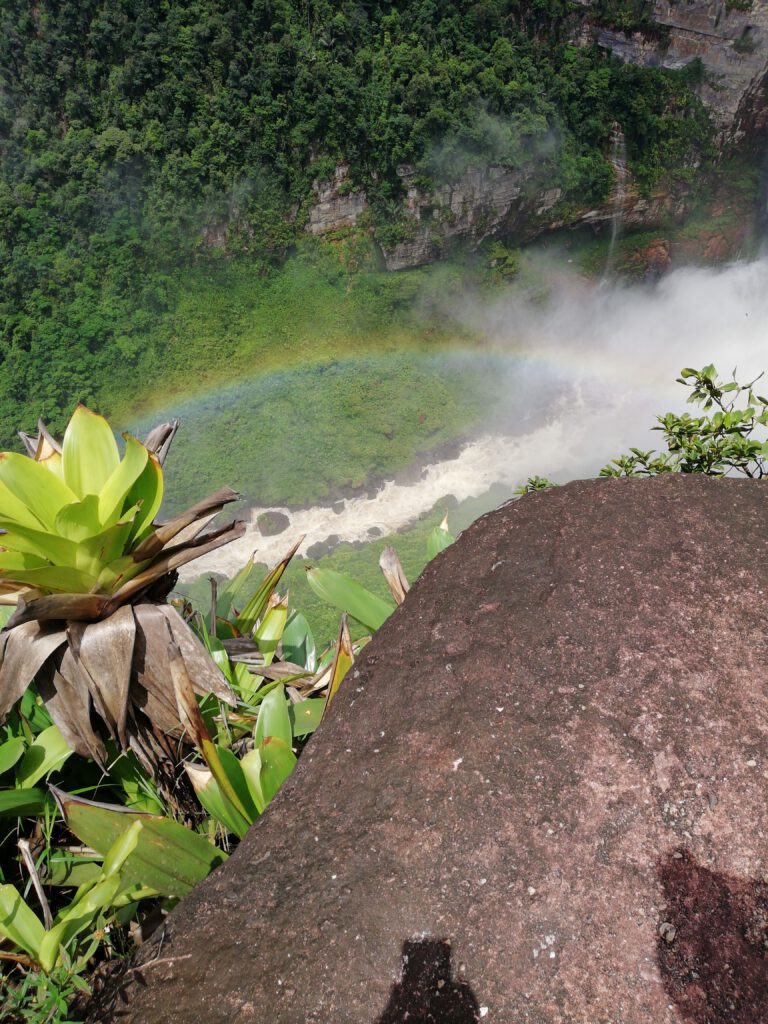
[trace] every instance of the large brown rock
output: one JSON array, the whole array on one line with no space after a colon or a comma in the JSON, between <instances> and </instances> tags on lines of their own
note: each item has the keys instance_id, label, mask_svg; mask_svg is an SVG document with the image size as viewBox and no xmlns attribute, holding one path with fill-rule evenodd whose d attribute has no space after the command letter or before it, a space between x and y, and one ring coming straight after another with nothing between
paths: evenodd
<instances>
[{"instance_id":1,"label":"large brown rock","mask_svg":"<svg viewBox=\"0 0 768 1024\"><path fill-rule=\"evenodd\" d=\"M518 500L481 519L428 568L408 599L378 634L345 684L292 779L234 856L171 915L162 946L142 950L142 963L127 976L112 1019L147 1024L258 1022L262 1024L471 1024L759 1024L768 1020L765 947L768 924L768 637L768 487L758 482L672 476L658 479L583 482Z\"/></svg>"}]
</instances>

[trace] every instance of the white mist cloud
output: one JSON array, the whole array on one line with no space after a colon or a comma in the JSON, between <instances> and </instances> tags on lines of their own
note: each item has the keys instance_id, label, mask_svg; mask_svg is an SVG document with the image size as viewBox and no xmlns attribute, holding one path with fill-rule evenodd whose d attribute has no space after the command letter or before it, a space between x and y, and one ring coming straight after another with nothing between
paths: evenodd
<instances>
[{"instance_id":1,"label":"white mist cloud","mask_svg":"<svg viewBox=\"0 0 768 1024\"><path fill-rule=\"evenodd\" d=\"M736 367L741 381L768 368L768 258L717 269L680 269L652 286L616 284L597 286L563 276L562 265L550 269L551 298L545 305L511 292L491 304L464 295L451 302L451 314L483 337L496 356L479 353L490 373L501 375L508 398L500 408L489 409L487 433L468 444L458 457L433 464L415 484L387 483L375 497L350 498L341 505L282 510L290 517L290 528L276 537L263 537L256 524L261 508L252 509L245 537L190 566L189 576L210 570L233 574L253 551L259 561L272 562L305 533L308 545L331 536L347 541L366 541L372 528L384 536L411 522L447 493L462 499L483 494L496 483L509 489L538 473L559 482L596 475L603 465L632 446L656 448L662 439L651 430L657 414L684 409L687 390L674 382L683 366L701 367L712 361L725 377ZM445 355L458 372L478 354Z\"/></svg>"},{"instance_id":2,"label":"white mist cloud","mask_svg":"<svg viewBox=\"0 0 768 1024\"><path fill-rule=\"evenodd\" d=\"M514 388L515 364L510 369L514 408L501 411L522 417L545 402L550 404L551 441L545 443L540 433L530 436L531 446L520 460L520 479L534 472L561 480L596 474L604 463L630 446L657 447L661 436L650 430L657 414L684 409L688 391L674 381L684 366L700 367L712 362L726 378L735 367L741 381L768 369L768 257L715 269L691 268L676 270L654 285L616 284L596 286L562 276L562 270L552 270L553 282L548 303L532 302L512 293L489 305L464 298L451 312L473 329L482 333L493 347L526 362L524 389Z\"/></svg>"}]
</instances>

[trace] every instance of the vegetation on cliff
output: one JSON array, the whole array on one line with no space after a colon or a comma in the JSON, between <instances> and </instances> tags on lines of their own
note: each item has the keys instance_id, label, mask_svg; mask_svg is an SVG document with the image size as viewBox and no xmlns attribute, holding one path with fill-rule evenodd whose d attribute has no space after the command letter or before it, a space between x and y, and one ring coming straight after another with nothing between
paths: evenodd
<instances>
[{"instance_id":1,"label":"vegetation on cliff","mask_svg":"<svg viewBox=\"0 0 768 1024\"><path fill-rule=\"evenodd\" d=\"M283 257L304 228L313 179L325 177L341 158L349 163L351 184L364 186L371 200L371 221L383 232L395 223L403 188L397 166L413 163L424 181L434 181L475 160L535 166L569 195L592 201L606 195L612 179L607 155L613 122L625 131L632 170L646 187L661 176L686 175L708 146L709 122L691 87L697 69L674 73L625 65L593 47L571 45L575 6L565 0L487 0L471 5L414 0L390 3L271 0L256 3L190 0L172 4L88 2L29 5L13 0L0 13L0 394L0 440L8 445L18 424L30 428L41 411L57 430L76 399L107 407L122 390L148 385L176 345L173 334L157 325L177 307L179 268L217 258L208 249L226 234L229 256L237 252L262 274Z\"/></svg>"}]
</instances>

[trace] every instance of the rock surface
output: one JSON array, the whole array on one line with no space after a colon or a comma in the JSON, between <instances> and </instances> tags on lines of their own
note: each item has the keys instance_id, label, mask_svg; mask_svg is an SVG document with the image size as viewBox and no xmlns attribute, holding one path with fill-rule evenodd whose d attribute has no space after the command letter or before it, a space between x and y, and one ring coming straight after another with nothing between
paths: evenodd
<instances>
[{"instance_id":1,"label":"rock surface","mask_svg":"<svg viewBox=\"0 0 768 1024\"><path fill-rule=\"evenodd\" d=\"M316 201L310 208L307 229L312 235L322 235L356 226L359 218L368 208L368 201L364 192L351 186L349 179L349 167L345 164L340 164L335 168L333 177L329 180L313 182L313 190Z\"/></svg>"},{"instance_id":2,"label":"rock surface","mask_svg":"<svg viewBox=\"0 0 768 1024\"><path fill-rule=\"evenodd\" d=\"M768 981L764 941L768 916L768 694L768 485L758 482L670 476L656 479L590 481L527 496L482 518L432 564L363 654L288 784L233 857L171 914L162 945L142 949L138 963L91 1019L164 1024L251 1022L262 1024L450 1024L755 1024L768 1020Z\"/></svg>"},{"instance_id":3,"label":"rock surface","mask_svg":"<svg viewBox=\"0 0 768 1024\"><path fill-rule=\"evenodd\" d=\"M655 0L653 18L668 31L668 40L662 45L659 40L640 33L625 33L589 26L587 32L606 48L630 63L680 69L698 57L708 73L699 90L702 98L711 111L724 143L739 142L749 130L764 126L768 105L765 87L768 70L768 5L762 0L756 0L743 9L724 0Z\"/></svg>"}]
</instances>

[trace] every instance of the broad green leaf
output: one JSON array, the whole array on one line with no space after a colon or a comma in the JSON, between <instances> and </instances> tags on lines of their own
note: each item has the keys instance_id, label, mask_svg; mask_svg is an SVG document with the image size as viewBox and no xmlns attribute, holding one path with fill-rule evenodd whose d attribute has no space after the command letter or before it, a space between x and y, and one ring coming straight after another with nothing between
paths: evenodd
<instances>
[{"instance_id":1,"label":"broad green leaf","mask_svg":"<svg viewBox=\"0 0 768 1024\"><path fill-rule=\"evenodd\" d=\"M52 928L46 932L40 944L38 959L43 970L50 973L59 957L62 947L66 947L76 937L92 925L95 917L100 913L105 913L111 908L121 886L121 877L117 874L108 878L104 878L95 884L86 883L81 887L85 892L78 890L78 894L70 905L57 915Z\"/></svg>"},{"instance_id":2,"label":"broad green leaf","mask_svg":"<svg viewBox=\"0 0 768 1024\"><path fill-rule=\"evenodd\" d=\"M230 832L241 838L245 835L252 822L247 821L233 805L231 801L223 795L218 783L209 769L200 765L186 764L185 768L199 801L205 810L220 824ZM253 803L249 790L249 802Z\"/></svg>"},{"instance_id":3,"label":"broad green leaf","mask_svg":"<svg viewBox=\"0 0 768 1024\"><path fill-rule=\"evenodd\" d=\"M77 568L99 578L105 567L116 560L122 557L127 546L132 526L132 521L116 523L106 530L81 542L78 546L76 563Z\"/></svg>"},{"instance_id":4,"label":"broad green leaf","mask_svg":"<svg viewBox=\"0 0 768 1024\"><path fill-rule=\"evenodd\" d=\"M167 818L139 813L116 807L92 802L68 795L54 788L54 793L59 801L68 827L85 844L104 856L119 836L125 832L135 819L141 820L143 828L134 851L128 858L121 873L124 885L142 884L164 896L181 897L187 893L216 867L226 859L226 854L215 847L202 836Z\"/></svg>"},{"instance_id":5,"label":"broad green leaf","mask_svg":"<svg viewBox=\"0 0 768 1024\"><path fill-rule=\"evenodd\" d=\"M303 666L310 672L315 672L317 662L315 641L309 623L302 613L292 610L288 618L282 637L282 655L284 660Z\"/></svg>"},{"instance_id":6,"label":"broad green leaf","mask_svg":"<svg viewBox=\"0 0 768 1024\"><path fill-rule=\"evenodd\" d=\"M0 817L20 818L39 815L45 808L47 801L45 792L37 788L26 788L22 789L6 789L0 790Z\"/></svg>"},{"instance_id":7,"label":"broad green leaf","mask_svg":"<svg viewBox=\"0 0 768 1024\"><path fill-rule=\"evenodd\" d=\"M238 758L230 749L218 745L216 749L224 771L230 784L237 795L239 801L246 812L246 819L250 825L256 818L256 809L252 802L250 795Z\"/></svg>"},{"instance_id":8,"label":"broad green leaf","mask_svg":"<svg viewBox=\"0 0 768 1024\"><path fill-rule=\"evenodd\" d=\"M201 627L201 636L203 644L214 662L222 672L227 680L230 684L234 684L233 671L233 667L228 654L221 641L216 636L209 633L206 622L198 617L197 621Z\"/></svg>"},{"instance_id":9,"label":"broad green leaf","mask_svg":"<svg viewBox=\"0 0 768 1024\"><path fill-rule=\"evenodd\" d=\"M255 676L249 672L247 665L242 663L230 663L232 675L232 686L240 697L245 701L249 701L253 694Z\"/></svg>"},{"instance_id":10,"label":"broad green leaf","mask_svg":"<svg viewBox=\"0 0 768 1024\"><path fill-rule=\"evenodd\" d=\"M306 571L308 581L313 591L323 600L349 615L367 628L374 631L379 628L394 610L394 606L369 591L349 576L332 570L308 567Z\"/></svg>"},{"instance_id":11,"label":"broad green leaf","mask_svg":"<svg viewBox=\"0 0 768 1024\"><path fill-rule=\"evenodd\" d=\"M0 745L0 775L10 770L23 755L27 745L24 739L19 736L13 736Z\"/></svg>"},{"instance_id":12,"label":"broad green leaf","mask_svg":"<svg viewBox=\"0 0 768 1024\"><path fill-rule=\"evenodd\" d=\"M218 590L216 606L217 616L226 619L232 614L234 602L253 571L254 565L254 559L252 555L235 576L224 586ZM211 621L210 623L210 612L207 617L207 626L209 631L218 633L218 624L215 630Z\"/></svg>"},{"instance_id":13,"label":"broad green leaf","mask_svg":"<svg viewBox=\"0 0 768 1024\"><path fill-rule=\"evenodd\" d=\"M91 494L80 500L64 506L60 509L56 517L55 526L56 532L67 539L77 542L93 537L102 532L103 525L99 517L99 507L98 496Z\"/></svg>"},{"instance_id":14,"label":"broad green leaf","mask_svg":"<svg viewBox=\"0 0 768 1024\"><path fill-rule=\"evenodd\" d=\"M105 878L113 877L119 873L128 857L136 848L143 828L142 819L138 818L130 824L128 829L117 838L105 857L103 863L103 873Z\"/></svg>"},{"instance_id":15,"label":"broad green leaf","mask_svg":"<svg viewBox=\"0 0 768 1024\"><path fill-rule=\"evenodd\" d=\"M24 527L37 530L44 529L46 525L42 519L35 515L33 510L29 508L0 479L0 507L3 519Z\"/></svg>"},{"instance_id":16,"label":"broad green leaf","mask_svg":"<svg viewBox=\"0 0 768 1024\"><path fill-rule=\"evenodd\" d=\"M101 873L101 857L56 850L48 859L46 863L45 885L57 886L78 887L86 883L95 882Z\"/></svg>"},{"instance_id":17,"label":"broad green leaf","mask_svg":"<svg viewBox=\"0 0 768 1024\"><path fill-rule=\"evenodd\" d=\"M254 734L254 746L259 750L267 737L278 737L290 749L292 741L292 729L283 686L279 686L271 691L263 700L261 704Z\"/></svg>"},{"instance_id":18,"label":"broad green leaf","mask_svg":"<svg viewBox=\"0 0 768 1024\"><path fill-rule=\"evenodd\" d=\"M11 579L14 572L35 570L49 567L50 563L45 558L22 551L9 550L0 544L0 573Z\"/></svg>"},{"instance_id":19,"label":"broad green leaf","mask_svg":"<svg viewBox=\"0 0 768 1024\"><path fill-rule=\"evenodd\" d=\"M131 555L125 555L115 559L103 568L99 574L96 588L98 592L107 592L112 593L143 570L148 563L137 563ZM133 545L132 532L129 536L128 544Z\"/></svg>"},{"instance_id":20,"label":"broad green leaf","mask_svg":"<svg viewBox=\"0 0 768 1024\"><path fill-rule=\"evenodd\" d=\"M266 803L261 784L261 776L262 762L260 752L256 749L252 749L240 759L240 765L253 802L259 814L263 813Z\"/></svg>"},{"instance_id":21,"label":"broad green leaf","mask_svg":"<svg viewBox=\"0 0 768 1024\"><path fill-rule=\"evenodd\" d=\"M127 509L126 500L131 490L145 469L148 460L149 452L136 438L128 434L124 434L125 446L125 453L119 464L113 471L99 493L99 519L107 527L121 518Z\"/></svg>"},{"instance_id":22,"label":"broad green leaf","mask_svg":"<svg viewBox=\"0 0 768 1024\"><path fill-rule=\"evenodd\" d=\"M225 765L225 755L229 753L225 748L218 749L208 735L207 736L200 741L196 740L199 750L218 785L223 797L226 798L247 825L253 820L250 807L241 800L239 791L241 787L234 785L227 769L230 765Z\"/></svg>"},{"instance_id":23,"label":"broad green leaf","mask_svg":"<svg viewBox=\"0 0 768 1024\"><path fill-rule=\"evenodd\" d=\"M271 664L273 660L287 620L288 611L286 606L282 601L267 610L253 634L253 639L257 643L266 665Z\"/></svg>"},{"instance_id":24,"label":"broad green leaf","mask_svg":"<svg viewBox=\"0 0 768 1024\"><path fill-rule=\"evenodd\" d=\"M146 536L151 530L154 519L161 507L163 495L163 474L157 457L150 453L146 465L124 500L124 507L128 508L136 504L140 504L140 510L134 521L130 542L132 546Z\"/></svg>"},{"instance_id":25,"label":"broad green leaf","mask_svg":"<svg viewBox=\"0 0 768 1024\"><path fill-rule=\"evenodd\" d=\"M209 768L223 795L247 823L252 819L252 809L244 804L230 778L225 764L206 727L183 660L177 648L176 653L171 660L171 671L177 704L181 720L188 730L192 740Z\"/></svg>"},{"instance_id":26,"label":"broad green leaf","mask_svg":"<svg viewBox=\"0 0 768 1024\"><path fill-rule=\"evenodd\" d=\"M265 804L269 804L283 783L291 774L296 765L297 760L290 747L282 740L274 736L268 736L258 748L262 763L260 778L261 787L265 800Z\"/></svg>"},{"instance_id":27,"label":"broad green leaf","mask_svg":"<svg viewBox=\"0 0 768 1024\"><path fill-rule=\"evenodd\" d=\"M0 482L17 500L16 504L2 505L3 514L11 518L19 518L14 509L19 510L19 501L28 511L27 518L19 521L33 528L40 524L49 529L54 530L57 513L62 507L77 500L77 495L71 491L67 485L34 460L15 453L0 452ZM30 511L34 518L30 519Z\"/></svg>"},{"instance_id":28,"label":"broad green leaf","mask_svg":"<svg viewBox=\"0 0 768 1024\"><path fill-rule=\"evenodd\" d=\"M1 543L3 548L35 555L56 565L65 565L74 566L77 552L77 544L50 532L14 524L11 520L3 519L0 513L0 529L8 531L2 536Z\"/></svg>"},{"instance_id":29,"label":"broad green leaf","mask_svg":"<svg viewBox=\"0 0 768 1024\"><path fill-rule=\"evenodd\" d=\"M454 538L450 533L448 527L447 517L445 517L440 524L431 531L428 537L427 544L427 556L430 561L454 542Z\"/></svg>"},{"instance_id":30,"label":"broad green leaf","mask_svg":"<svg viewBox=\"0 0 768 1024\"><path fill-rule=\"evenodd\" d=\"M325 701L320 698L310 698L289 706L289 715L291 720L293 737L300 738L313 733L320 723L324 711Z\"/></svg>"},{"instance_id":31,"label":"broad green leaf","mask_svg":"<svg viewBox=\"0 0 768 1024\"><path fill-rule=\"evenodd\" d=\"M13 885L0 885L0 933L4 935L17 947L38 961L40 948L46 933L43 925Z\"/></svg>"},{"instance_id":32,"label":"broad green leaf","mask_svg":"<svg viewBox=\"0 0 768 1024\"><path fill-rule=\"evenodd\" d=\"M78 498L83 498L87 495L98 495L119 464L119 452L115 438L106 419L79 404L67 425L62 446L64 476L66 483Z\"/></svg>"},{"instance_id":33,"label":"broad green leaf","mask_svg":"<svg viewBox=\"0 0 768 1024\"><path fill-rule=\"evenodd\" d=\"M42 778L62 765L73 752L56 725L52 725L37 736L34 742L25 753L17 770L17 784L19 788L26 789L31 787Z\"/></svg>"},{"instance_id":34,"label":"broad green leaf","mask_svg":"<svg viewBox=\"0 0 768 1024\"><path fill-rule=\"evenodd\" d=\"M68 594L73 593L89 593L97 586L97 578L76 569L64 566L47 566L41 568L8 570L0 569L0 577L43 590Z\"/></svg>"}]
</instances>

